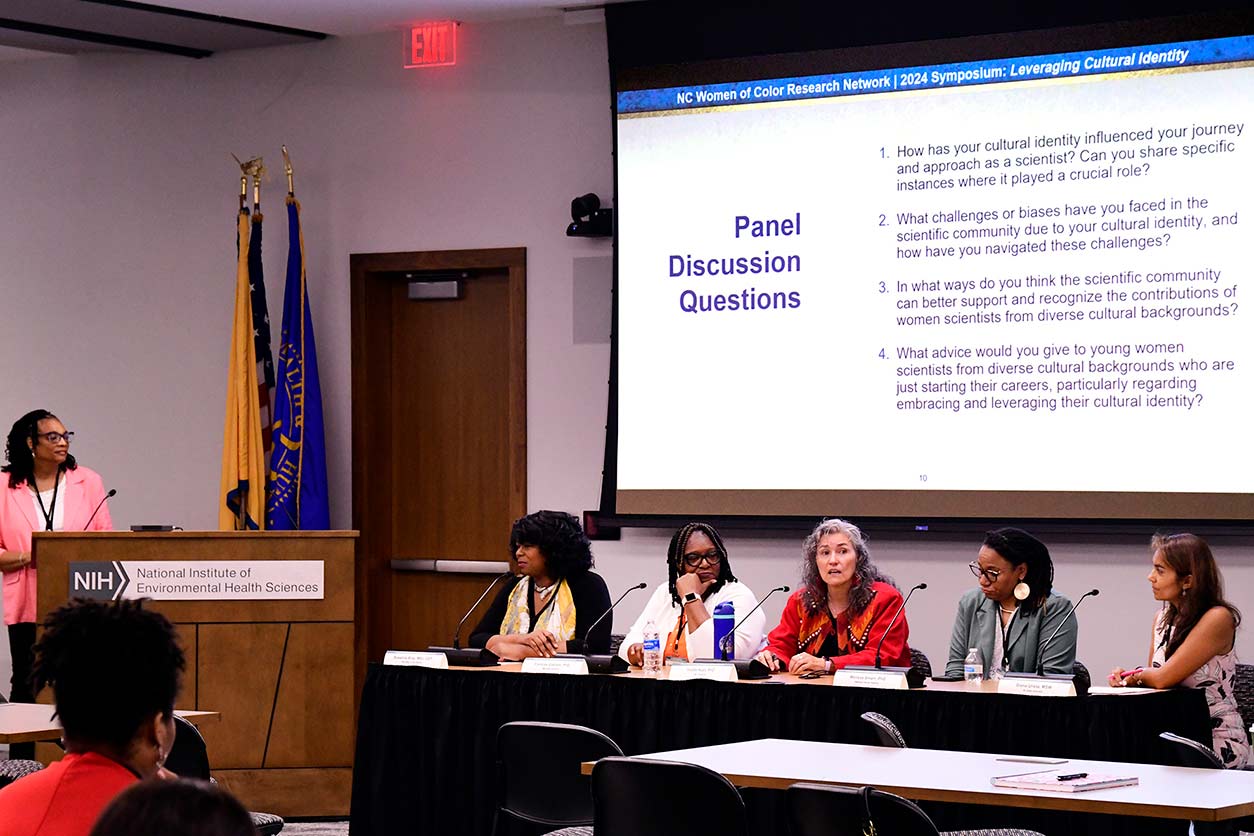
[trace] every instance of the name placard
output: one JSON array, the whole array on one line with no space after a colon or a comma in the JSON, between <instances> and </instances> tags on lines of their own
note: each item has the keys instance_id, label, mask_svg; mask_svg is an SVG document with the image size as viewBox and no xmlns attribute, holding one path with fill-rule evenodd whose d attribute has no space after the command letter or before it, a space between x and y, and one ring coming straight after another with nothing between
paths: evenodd
<instances>
[{"instance_id":1,"label":"name placard","mask_svg":"<svg viewBox=\"0 0 1254 836\"><path fill-rule=\"evenodd\" d=\"M448 659L443 653L431 652L387 650L382 663L389 666L408 666L441 669L448 669Z\"/></svg>"},{"instance_id":2,"label":"name placard","mask_svg":"<svg viewBox=\"0 0 1254 836\"><path fill-rule=\"evenodd\" d=\"M841 669L836 671L833 677L833 685L841 687L857 687L898 690L909 689L905 673L885 670L860 670Z\"/></svg>"},{"instance_id":3,"label":"name placard","mask_svg":"<svg viewBox=\"0 0 1254 836\"><path fill-rule=\"evenodd\" d=\"M734 663L730 662L713 661L697 663L671 662L667 667L668 672L667 679L674 681L699 680L697 679L731 682L737 681L737 673Z\"/></svg>"},{"instance_id":4,"label":"name placard","mask_svg":"<svg viewBox=\"0 0 1254 836\"><path fill-rule=\"evenodd\" d=\"M1011 694L1035 696L1064 697L1073 697L1077 695L1074 684L1071 680L1028 677L1021 678L1008 676L998 681L997 692L1001 694Z\"/></svg>"},{"instance_id":5,"label":"name placard","mask_svg":"<svg viewBox=\"0 0 1254 836\"><path fill-rule=\"evenodd\" d=\"M568 675L585 675L589 673L586 659L579 657L568 658L564 657L531 657L523 660L521 668L522 673L538 673Z\"/></svg>"}]
</instances>

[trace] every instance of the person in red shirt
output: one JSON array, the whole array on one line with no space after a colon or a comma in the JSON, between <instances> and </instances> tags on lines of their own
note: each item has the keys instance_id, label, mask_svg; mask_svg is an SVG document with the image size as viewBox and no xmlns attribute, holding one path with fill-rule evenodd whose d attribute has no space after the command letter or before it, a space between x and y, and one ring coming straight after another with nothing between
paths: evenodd
<instances>
[{"instance_id":1,"label":"person in red shirt","mask_svg":"<svg viewBox=\"0 0 1254 836\"><path fill-rule=\"evenodd\" d=\"M908 627L904 612L885 635L885 630L902 603L902 596L891 580L872 563L864 536L858 527L839 518L822 521L805 540L801 584L784 605L779 625L769 634L767 647L756 657L774 671L786 670L793 674L829 673L849 665L873 665L882 638L881 663L890 666L909 666Z\"/></svg>"},{"instance_id":2,"label":"person in red shirt","mask_svg":"<svg viewBox=\"0 0 1254 836\"><path fill-rule=\"evenodd\" d=\"M124 789L146 777L172 777L162 768L175 736L173 708L185 662L174 628L163 615L145 610L142 601L101 602L77 601L52 612L43 623L44 632L36 647L31 683L36 694L46 685L52 686L56 712L62 724L66 756L45 769L15 781L0 791L0 831L5 836L87 836L102 810Z\"/></svg>"}]
</instances>

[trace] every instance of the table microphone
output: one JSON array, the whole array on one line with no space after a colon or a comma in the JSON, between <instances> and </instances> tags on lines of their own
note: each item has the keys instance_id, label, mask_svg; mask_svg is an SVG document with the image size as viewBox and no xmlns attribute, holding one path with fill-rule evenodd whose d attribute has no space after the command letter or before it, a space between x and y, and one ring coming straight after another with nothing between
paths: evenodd
<instances>
[{"instance_id":1,"label":"table microphone","mask_svg":"<svg viewBox=\"0 0 1254 836\"><path fill-rule=\"evenodd\" d=\"M920 590L926 590L928 585L924 582L918 584L911 588L899 607L888 624L876 648L875 661L875 669L879 670L883 670L881 654L882 645L886 639L888 634L898 617L903 613L907 603L915 591Z\"/></svg>"},{"instance_id":2,"label":"table microphone","mask_svg":"<svg viewBox=\"0 0 1254 836\"><path fill-rule=\"evenodd\" d=\"M495 585L505 578L514 576L512 572L507 571L494 578L463 616L458 624L454 635L452 648L456 649L460 649L460 631L468 619L492 590Z\"/></svg>"},{"instance_id":3,"label":"table microphone","mask_svg":"<svg viewBox=\"0 0 1254 836\"><path fill-rule=\"evenodd\" d=\"M1075 612L1078 607L1087 597L1100 595L1100 590L1095 588L1081 596L1081 598L1075 602L1071 609L1048 639L1038 647L1036 675L1040 676L1044 676L1044 662L1043 655L1044 651L1058 634Z\"/></svg>"},{"instance_id":4,"label":"table microphone","mask_svg":"<svg viewBox=\"0 0 1254 836\"><path fill-rule=\"evenodd\" d=\"M84 527L84 531L88 530L95 517L108 499L109 499L116 495L117 491L116 489L110 489L98 504Z\"/></svg>"},{"instance_id":5,"label":"table microphone","mask_svg":"<svg viewBox=\"0 0 1254 836\"><path fill-rule=\"evenodd\" d=\"M770 590L755 607L750 610L739 622L735 624L730 632L724 636L719 648L720 652L720 661L728 661L728 651L729 647L734 640L738 628L744 624L748 617L758 610L775 592L789 592L791 588L787 585L782 585Z\"/></svg>"},{"instance_id":6,"label":"table microphone","mask_svg":"<svg viewBox=\"0 0 1254 836\"><path fill-rule=\"evenodd\" d=\"M646 588L647 583L641 582L638 584L630 587L620 595L618 599L593 622L584 633L585 640L571 640L567 642L568 649L572 652L582 654L586 651L587 639L592 633L595 627L611 613L627 595L634 591Z\"/></svg>"}]
</instances>

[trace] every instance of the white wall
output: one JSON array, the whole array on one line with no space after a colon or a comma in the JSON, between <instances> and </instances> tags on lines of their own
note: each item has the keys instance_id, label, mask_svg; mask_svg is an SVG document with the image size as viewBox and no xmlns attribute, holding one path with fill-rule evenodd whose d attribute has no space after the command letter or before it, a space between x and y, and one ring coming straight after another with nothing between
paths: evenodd
<instances>
[{"instance_id":1,"label":"white wall","mask_svg":"<svg viewBox=\"0 0 1254 836\"><path fill-rule=\"evenodd\" d=\"M590 191L609 197L614 182L604 27L566 26L552 19L461 27L457 68L403 71L399 33L219 55L202 62L151 56L60 58L0 65L0 302L7 328L0 363L2 426L37 405L54 410L79 434L74 452L120 491L112 506L115 524L172 523L195 529L215 526L226 365L234 278L233 238L238 172L229 155L264 155L273 175L266 193L266 271L276 338L285 250L280 143L289 144L297 170L327 421L334 525L350 525L350 392L348 255L355 252L513 246L528 249L528 505L578 511L595 506L599 490L609 345L576 337L576 316L603 316L573 291L574 260L609 255L609 243L563 237L570 197ZM1153 604L1142 579L1147 565L1143 538L1053 543L1060 589L1072 595L1098 585L1104 595L1085 606L1080 657L1098 671L1143 660ZM973 582L965 568L978 544L936 537L874 540L876 558L905 585L925 579L931 586L911 603L912 642L942 664L956 597ZM795 581L799 536L728 536L737 574L757 589ZM667 532L632 531L621 542L597 544L598 564L613 589L662 578ZM1254 549L1248 543L1219 545L1234 600L1254 616ZM781 602L771 601L767 618L776 620Z\"/></svg>"}]
</instances>

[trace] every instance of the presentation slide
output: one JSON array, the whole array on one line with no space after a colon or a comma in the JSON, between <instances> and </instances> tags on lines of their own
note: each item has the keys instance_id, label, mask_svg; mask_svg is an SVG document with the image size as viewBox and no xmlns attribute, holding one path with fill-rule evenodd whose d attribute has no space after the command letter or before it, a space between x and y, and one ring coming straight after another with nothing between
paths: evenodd
<instances>
[{"instance_id":1,"label":"presentation slide","mask_svg":"<svg viewBox=\"0 0 1254 836\"><path fill-rule=\"evenodd\" d=\"M1254 37L1236 37L926 66L618 92L617 96L619 357L617 510L626 513L724 513L1254 519L1254 353L1248 295L1254 256L1254 154L1247 119L1254 110Z\"/></svg>"}]
</instances>

